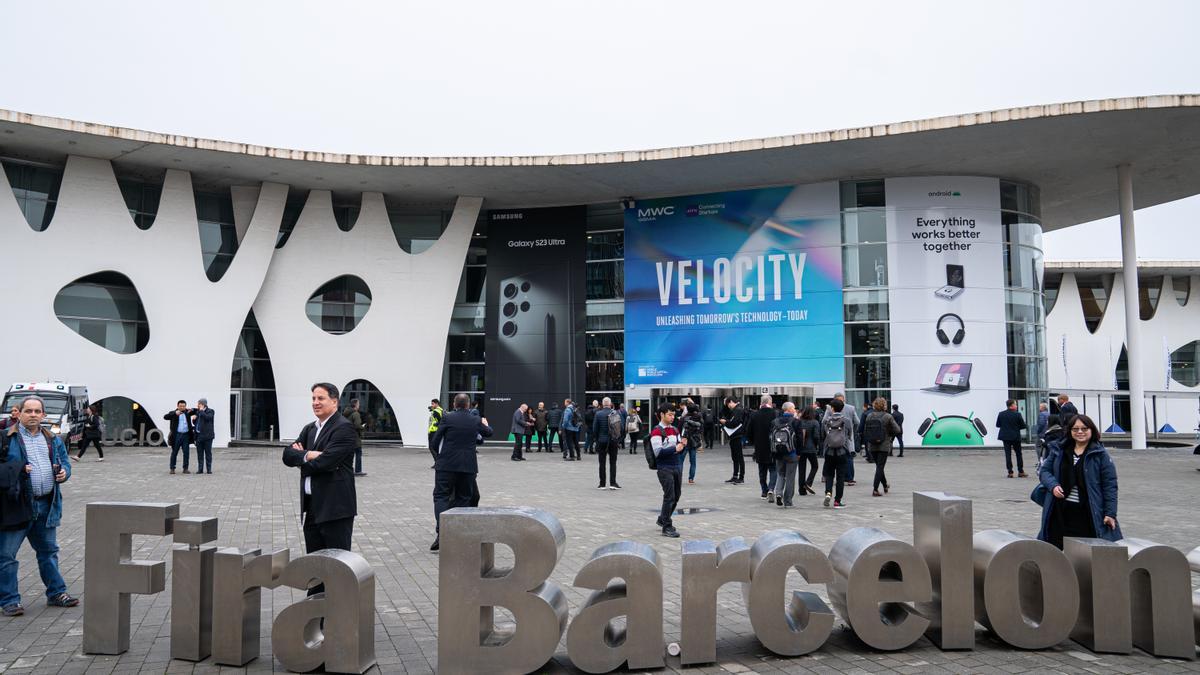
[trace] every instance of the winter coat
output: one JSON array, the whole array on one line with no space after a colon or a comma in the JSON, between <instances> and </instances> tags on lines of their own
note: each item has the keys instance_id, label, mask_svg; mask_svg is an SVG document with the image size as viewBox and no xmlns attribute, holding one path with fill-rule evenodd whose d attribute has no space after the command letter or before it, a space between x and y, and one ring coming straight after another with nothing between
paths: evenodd
<instances>
[{"instance_id":1,"label":"winter coat","mask_svg":"<svg viewBox=\"0 0 1200 675\"><path fill-rule=\"evenodd\" d=\"M30 511L32 513L34 498L30 475L24 472L24 466L29 463L23 438L19 431L21 425L14 425L5 430L5 441L7 445L6 461L21 466L21 479L23 483L23 495L27 500ZM53 459L52 464L59 464L66 473L66 480L70 479L72 470L65 444L61 438L43 429L42 432L46 437ZM61 482L54 482L50 511L47 516L46 527L56 527L61 523L62 507Z\"/></svg>"},{"instance_id":2,"label":"winter coat","mask_svg":"<svg viewBox=\"0 0 1200 675\"><path fill-rule=\"evenodd\" d=\"M1102 444L1094 441L1085 451L1083 456L1085 481L1089 508L1091 512L1093 528L1098 538L1116 542L1123 538L1119 523L1113 530L1104 525L1103 518L1108 515L1117 520L1118 492L1117 473L1113 461ZM1073 440L1052 445L1046 459L1039 468L1039 478L1046 491L1040 529L1037 539L1048 542L1048 531L1051 512L1061 500L1053 496L1053 488L1059 485L1058 472L1063 453L1073 451Z\"/></svg>"}]
</instances>

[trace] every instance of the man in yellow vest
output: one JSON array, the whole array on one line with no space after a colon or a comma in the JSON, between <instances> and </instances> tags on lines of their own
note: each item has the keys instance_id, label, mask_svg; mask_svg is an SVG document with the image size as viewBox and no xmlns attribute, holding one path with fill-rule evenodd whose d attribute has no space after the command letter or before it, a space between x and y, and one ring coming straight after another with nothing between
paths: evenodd
<instances>
[{"instance_id":1,"label":"man in yellow vest","mask_svg":"<svg viewBox=\"0 0 1200 675\"><path fill-rule=\"evenodd\" d=\"M433 439L439 428L444 412L438 399L434 398L428 408L430 413L428 428L428 443L430 452L436 464L438 451L433 444ZM431 469L435 467L431 466Z\"/></svg>"}]
</instances>

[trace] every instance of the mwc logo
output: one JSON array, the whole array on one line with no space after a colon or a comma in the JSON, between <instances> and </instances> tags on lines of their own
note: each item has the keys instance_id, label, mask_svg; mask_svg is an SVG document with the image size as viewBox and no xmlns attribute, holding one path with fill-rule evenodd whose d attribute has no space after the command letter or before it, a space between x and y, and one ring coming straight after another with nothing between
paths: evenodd
<instances>
[{"instance_id":1,"label":"mwc logo","mask_svg":"<svg viewBox=\"0 0 1200 675\"><path fill-rule=\"evenodd\" d=\"M637 215L639 220L652 220L662 216L673 216L675 213L675 206L662 206L660 207L655 207L641 208L637 209Z\"/></svg>"}]
</instances>

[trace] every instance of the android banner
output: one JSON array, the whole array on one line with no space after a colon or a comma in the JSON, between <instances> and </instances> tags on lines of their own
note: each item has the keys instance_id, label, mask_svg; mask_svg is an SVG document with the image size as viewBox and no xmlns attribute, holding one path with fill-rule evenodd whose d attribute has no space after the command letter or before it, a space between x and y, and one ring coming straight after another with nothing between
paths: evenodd
<instances>
[{"instance_id":1,"label":"android banner","mask_svg":"<svg viewBox=\"0 0 1200 675\"><path fill-rule=\"evenodd\" d=\"M998 179L973 177L892 178L885 182L887 213L892 398L906 412L905 443L932 446L999 445L992 423L1008 397L1003 250Z\"/></svg>"},{"instance_id":2,"label":"android banner","mask_svg":"<svg viewBox=\"0 0 1200 675\"><path fill-rule=\"evenodd\" d=\"M698 385L761 385L799 383L834 383L840 387L844 371L841 244L838 214L838 184L818 184L638 201L625 211L625 384L629 386Z\"/></svg>"},{"instance_id":3,"label":"android banner","mask_svg":"<svg viewBox=\"0 0 1200 675\"><path fill-rule=\"evenodd\" d=\"M501 439L510 431L512 414L522 402L535 407L540 400L549 408L554 401L583 396L584 390L584 329L586 318L585 273L585 209L581 207L493 211L488 212L488 230L485 332L486 361L485 374L487 396L485 411Z\"/></svg>"}]
</instances>

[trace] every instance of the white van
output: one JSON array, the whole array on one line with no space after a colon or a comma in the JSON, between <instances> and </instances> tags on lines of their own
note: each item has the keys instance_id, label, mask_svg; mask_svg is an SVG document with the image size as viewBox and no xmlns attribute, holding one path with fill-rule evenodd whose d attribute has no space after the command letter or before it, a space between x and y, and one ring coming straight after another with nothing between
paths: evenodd
<instances>
[{"instance_id":1,"label":"white van","mask_svg":"<svg viewBox=\"0 0 1200 675\"><path fill-rule=\"evenodd\" d=\"M0 417L4 416L27 396L36 395L44 401L45 417L42 424L55 434L61 437L68 447L78 443L82 436L82 419L90 403L86 385L52 381L50 382L17 382L12 384L7 392L0 410Z\"/></svg>"}]
</instances>

